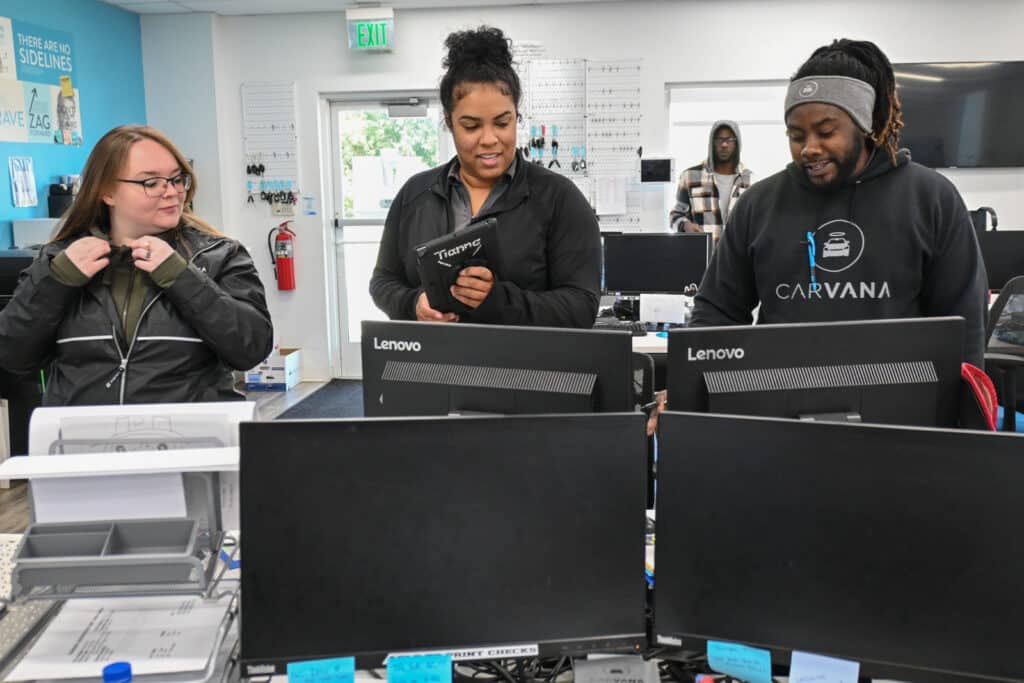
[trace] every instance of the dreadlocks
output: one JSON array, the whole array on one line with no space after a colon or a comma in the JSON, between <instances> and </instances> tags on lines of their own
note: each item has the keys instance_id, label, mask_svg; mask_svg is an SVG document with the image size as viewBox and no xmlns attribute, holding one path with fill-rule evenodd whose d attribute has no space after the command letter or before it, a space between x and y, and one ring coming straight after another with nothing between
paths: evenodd
<instances>
[{"instance_id":1,"label":"dreadlocks","mask_svg":"<svg viewBox=\"0 0 1024 683\"><path fill-rule=\"evenodd\" d=\"M866 82L874 88L876 96L872 117L872 130L868 136L876 147L883 147L888 153L895 167L899 140L899 131L904 126L891 63L882 51L873 42L837 39L831 45L819 47L798 70L792 80L810 76L834 75L851 77Z\"/></svg>"}]
</instances>

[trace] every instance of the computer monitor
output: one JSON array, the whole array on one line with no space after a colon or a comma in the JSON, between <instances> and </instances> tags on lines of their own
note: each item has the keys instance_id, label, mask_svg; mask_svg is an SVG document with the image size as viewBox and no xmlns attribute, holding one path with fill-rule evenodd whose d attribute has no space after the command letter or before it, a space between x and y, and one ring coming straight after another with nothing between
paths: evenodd
<instances>
[{"instance_id":1,"label":"computer monitor","mask_svg":"<svg viewBox=\"0 0 1024 683\"><path fill-rule=\"evenodd\" d=\"M604 291L622 294L658 293L695 293L705 272L712 250L711 234L705 233L672 233L668 234L604 234Z\"/></svg>"},{"instance_id":2,"label":"computer monitor","mask_svg":"<svg viewBox=\"0 0 1024 683\"><path fill-rule=\"evenodd\" d=\"M646 643L644 557L646 442L642 413L614 414L256 422L241 426L242 588L241 658L243 675L283 673L289 661L355 655L359 667L377 667L388 652L456 651L455 659L576 655L596 650L640 652Z\"/></svg>"},{"instance_id":3,"label":"computer monitor","mask_svg":"<svg viewBox=\"0 0 1024 683\"><path fill-rule=\"evenodd\" d=\"M1012 278L1024 274L1024 230L1006 230L976 233L988 278L988 285L990 290L999 290Z\"/></svg>"},{"instance_id":4,"label":"computer monitor","mask_svg":"<svg viewBox=\"0 0 1024 683\"><path fill-rule=\"evenodd\" d=\"M629 332L530 327L389 321L363 321L362 326L362 355L364 410L367 417L483 413L498 414L598 412L632 411L635 405L632 375L632 338Z\"/></svg>"},{"instance_id":5,"label":"computer monitor","mask_svg":"<svg viewBox=\"0 0 1024 683\"><path fill-rule=\"evenodd\" d=\"M669 408L675 410L929 426L956 426L958 421L964 320L958 316L867 321L691 328L673 330L668 333L667 382Z\"/></svg>"},{"instance_id":6,"label":"computer monitor","mask_svg":"<svg viewBox=\"0 0 1024 683\"><path fill-rule=\"evenodd\" d=\"M7 298L13 295L18 283L21 272L30 266L34 259L35 253L28 250L7 250L0 253L0 297Z\"/></svg>"},{"instance_id":7,"label":"computer monitor","mask_svg":"<svg viewBox=\"0 0 1024 683\"><path fill-rule=\"evenodd\" d=\"M684 649L700 647L690 639L738 642L772 650L774 663L788 666L791 649L860 661L860 676L912 681L1024 679L1024 648L1019 647L1024 625L1024 589L1019 570L1024 564L1024 457L1024 435L961 430L806 422L785 419L670 413L661 415L653 632L656 643L681 643Z\"/></svg>"}]
</instances>

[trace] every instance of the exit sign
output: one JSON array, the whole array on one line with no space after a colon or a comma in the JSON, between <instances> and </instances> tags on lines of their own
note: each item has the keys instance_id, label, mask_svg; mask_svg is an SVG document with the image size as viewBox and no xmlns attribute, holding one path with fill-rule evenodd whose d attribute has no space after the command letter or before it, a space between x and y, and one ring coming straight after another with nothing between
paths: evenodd
<instances>
[{"instance_id":1,"label":"exit sign","mask_svg":"<svg viewBox=\"0 0 1024 683\"><path fill-rule=\"evenodd\" d=\"M359 8L346 11L348 34L348 44L351 51L391 51L394 47L394 17L391 9L381 8Z\"/></svg>"}]
</instances>

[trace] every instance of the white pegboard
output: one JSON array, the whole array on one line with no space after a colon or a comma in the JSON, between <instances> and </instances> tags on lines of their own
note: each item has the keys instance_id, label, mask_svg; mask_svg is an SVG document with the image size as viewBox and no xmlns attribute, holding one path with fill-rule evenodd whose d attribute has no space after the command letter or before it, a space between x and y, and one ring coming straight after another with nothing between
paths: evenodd
<instances>
[{"instance_id":1,"label":"white pegboard","mask_svg":"<svg viewBox=\"0 0 1024 683\"><path fill-rule=\"evenodd\" d=\"M587 118L586 145L588 174L595 179L595 188L625 186L625 198L621 208L610 212L602 209L601 196L596 201L602 231L638 232L643 230L641 218L642 200L639 178L641 127L642 118L640 97L642 64L641 60L600 61L588 60L586 67L586 100ZM614 179L618 182L605 182Z\"/></svg>"},{"instance_id":2,"label":"white pegboard","mask_svg":"<svg viewBox=\"0 0 1024 683\"><path fill-rule=\"evenodd\" d=\"M295 84L291 82L251 82L242 84L241 90L243 117L243 146L245 167L261 163L264 170L260 176L248 175L247 195L258 194L261 190L274 191L288 190L298 192L299 184L299 166L297 154L296 105Z\"/></svg>"},{"instance_id":3,"label":"white pegboard","mask_svg":"<svg viewBox=\"0 0 1024 683\"><path fill-rule=\"evenodd\" d=\"M586 142L585 99L585 60L579 59L562 60L530 60L521 76L524 92L524 121L519 130L520 147L528 147L531 139L544 138L543 149L523 150L531 159L554 171L570 177L586 175L585 168L572 164L574 156L581 155ZM558 144L556 153L553 143L556 139Z\"/></svg>"},{"instance_id":4,"label":"white pegboard","mask_svg":"<svg viewBox=\"0 0 1024 683\"><path fill-rule=\"evenodd\" d=\"M637 175L639 171L640 130L642 117L640 99L641 85L640 78L642 66L640 60L622 61L587 61L586 95L588 172L593 175Z\"/></svg>"},{"instance_id":5,"label":"white pegboard","mask_svg":"<svg viewBox=\"0 0 1024 683\"><path fill-rule=\"evenodd\" d=\"M641 201L638 192L640 132L642 118L640 101L642 64L641 60L599 61L580 59L534 59L522 61L519 70L523 91L520 106L522 120L518 129L519 146L527 157L574 179L594 205L596 198L596 175L628 176L630 189L625 203L626 214L605 217L602 229L619 230L640 230ZM558 165L552 164L551 138L558 139ZM541 136L545 143L541 152L531 148L531 142Z\"/></svg>"}]
</instances>

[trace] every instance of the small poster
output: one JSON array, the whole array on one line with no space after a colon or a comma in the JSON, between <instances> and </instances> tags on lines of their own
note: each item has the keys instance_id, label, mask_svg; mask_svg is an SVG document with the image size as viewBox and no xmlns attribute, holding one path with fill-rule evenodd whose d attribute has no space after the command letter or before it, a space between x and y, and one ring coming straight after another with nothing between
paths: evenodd
<instances>
[{"instance_id":1,"label":"small poster","mask_svg":"<svg viewBox=\"0 0 1024 683\"><path fill-rule=\"evenodd\" d=\"M81 122L79 116L79 108L78 89L73 89L71 95L65 95L61 87L51 87L49 95L52 103L51 113L52 141L57 144L70 145L82 145L82 139Z\"/></svg>"},{"instance_id":2,"label":"small poster","mask_svg":"<svg viewBox=\"0 0 1024 683\"><path fill-rule=\"evenodd\" d=\"M12 199L15 207L35 207L38 203L32 157L9 157L9 165L12 189Z\"/></svg>"},{"instance_id":3,"label":"small poster","mask_svg":"<svg viewBox=\"0 0 1024 683\"><path fill-rule=\"evenodd\" d=\"M82 145L83 139L79 92L74 86L75 53L71 34L0 17L0 142L31 142L65 145Z\"/></svg>"},{"instance_id":4,"label":"small poster","mask_svg":"<svg viewBox=\"0 0 1024 683\"><path fill-rule=\"evenodd\" d=\"M61 75L73 75L74 63L72 36L67 33L15 20L10 20L17 75L17 79L22 81L60 85Z\"/></svg>"},{"instance_id":5,"label":"small poster","mask_svg":"<svg viewBox=\"0 0 1024 683\"><path fill-rule=\"evenodd\" d=\"M14 56L14 46L11 19L4 17L0 17L0 81L5 80L16 81L17 79Z\"/></svg>"}]
</instances>

